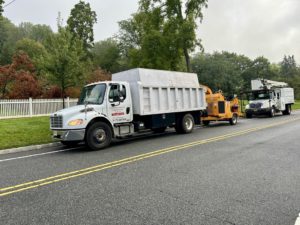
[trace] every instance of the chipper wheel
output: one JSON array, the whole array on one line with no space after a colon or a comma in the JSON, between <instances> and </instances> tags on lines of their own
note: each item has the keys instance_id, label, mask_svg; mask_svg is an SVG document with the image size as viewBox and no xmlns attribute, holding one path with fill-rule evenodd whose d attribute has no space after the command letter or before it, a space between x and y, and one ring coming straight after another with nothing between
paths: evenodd
<instances>
[{"instance_id":1,"label":"chipper wheel","mask_svg":"<svg viewBox=\"0 0 300 225\"><path fill-rule=\"evenodd\" d=\"M235 113L231 116L233 117L229 119L230 126L231 125L236 125L238 120L238 117L236 113Z\"/></svg>"}]
</instances>

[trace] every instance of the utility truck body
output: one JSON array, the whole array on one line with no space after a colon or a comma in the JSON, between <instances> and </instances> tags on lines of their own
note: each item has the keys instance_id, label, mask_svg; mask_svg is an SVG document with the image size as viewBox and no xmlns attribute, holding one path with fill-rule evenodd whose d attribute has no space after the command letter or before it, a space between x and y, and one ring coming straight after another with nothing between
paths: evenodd
<instances>
[{"instance_id":1,"label":"utility truck body","mask_svg":"<svg viewBox=\"0 0 300 225\"><path fill-rule=\"evenodd\" d=\"M294 104L294 89L288 86L288 84L284 82L280 82L263 79L257 79L251 81L251 91L249 97L249 103L246 107L245 112L247 118L252 118L253 115L259 115L264 114L273 117L277 112L281 112L285 115L289 115L291 112L291 105Z\"/></svg>"},{"instance_id":2,"label":"utility truck body","mask_svg":"<svg viewBox=\"0 0 300 225\"><path fill-rule=\"evenodd\" d=\"M59 139L63 144L70 145L83 141L92 149L100 149L109 145L112 139L119 138L126 138L147 130L151 130L155 132L164 132L167 127L174 127L178 133L191 133L195 124L200 124L201 113L206 107L204 88L198 84L197 74L145 69L138 68L118 73L112 75L112 81L95 83L87 85L83 89L77 106L61 110L52 114L50 117L51 123L50 127L53 131L53 136Z\"/></svg>"}]
</instances>

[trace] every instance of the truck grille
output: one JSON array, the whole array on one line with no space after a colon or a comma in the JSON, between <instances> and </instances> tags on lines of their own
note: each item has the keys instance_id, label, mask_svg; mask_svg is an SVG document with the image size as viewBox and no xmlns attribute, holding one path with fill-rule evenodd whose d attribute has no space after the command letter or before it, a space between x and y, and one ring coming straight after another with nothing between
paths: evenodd
<instances>
[{"instance_id":1,"label":"truck grille","mask_svg":"<svg viewBox=\"0 0 300 225\"><path fill-rule=\"evenodd\" d=\"M63 126L63 117L60 115L55 115L50 117L51 128L62 128Z\"/></svg>"},{"instance_id":2,"label":"truck grille","mask_svg":"<svg viewBox=\"0 0 300 225\"><path fill-rule=\"evenodd\" d=\"M250 106L250 108L258 109L262 107L262 103L251 103Z\"/></svg>"}]
</instances>

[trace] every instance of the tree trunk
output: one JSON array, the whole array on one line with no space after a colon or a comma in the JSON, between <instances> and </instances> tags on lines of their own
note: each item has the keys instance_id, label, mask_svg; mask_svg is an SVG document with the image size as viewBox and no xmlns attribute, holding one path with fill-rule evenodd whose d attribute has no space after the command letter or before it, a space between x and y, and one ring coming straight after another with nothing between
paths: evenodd
<instances>
[{"instance_id":1,"label":"tree trunk","mask_svg":"<svg viewBox=\"0 0 300 225\"><path fill-rule=\"evenodd\" d=\"M63 110L65 107L65 83L63 78L62 81L62 85L61 89L62 87L61 94L63 102Z\"/></svg>"},{"instance_id":2,"label":"tree trunk","mask_svg":"<svg viewBox=\"0 0 300 225\"><path fill-rule=\"evenodd\" d=\"M0 98L4 98L6 93L7 82L5 82L2 90L2 97Z\"/></svg>"},{"instance_id":3,"label":"tree trunk","mask_svg":"<svg viewBox=\"0 0 300 225\"><path fill-rule=\"evenodd\" d=\"M63 110L65 107L65 100L64 96L62 96L63 104Z\"/></svg>"},{"instance_id":4,"label":"tree trunk","mask_svg":"<svg viewBox=\"0 0 300 225\"><path fill-rule=\"evenodd\" d=\"M187 72L191 72L191 67L189 54L187 49L186 48L182 49L184 50L185 61L186 61Z\"/></svg>"}]
</instances>

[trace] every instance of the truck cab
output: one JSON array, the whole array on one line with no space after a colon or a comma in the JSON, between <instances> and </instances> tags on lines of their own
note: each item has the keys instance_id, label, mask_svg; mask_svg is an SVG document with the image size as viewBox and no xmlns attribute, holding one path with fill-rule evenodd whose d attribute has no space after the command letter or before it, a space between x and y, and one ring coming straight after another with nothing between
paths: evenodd
<instances>
[{"instance_id":1,"label":"truck cab","mask_svg":"<svg viewBox=\"0 0 300 225\"><path fill-rule=\"evenodd\" d=\"M133 120L131 96L129 84L126 82L100 82L87 85L82 90L77 106L61 110L56 112L50 116L50 127L53 131L53 137L61 140L63 144L72 145L84 140L86 135L87 127L97 122L106 124L105 128L96 130L94 135L96 140L100 143L104 138L103 135L107 135L105 129L110 129L109 135L112 137L117 136L127 135L133 132L132 125L129 124ZM118 127L119 122L122 124L122 128Z\"/></svg>"},{"instance_id":2,"label":"truck cab","mask_svg":"<svg viewBox=\"0 0 300 225\"><path fill-rule=\"evenodd\" d=\"M293 88L288 87L287 83L261 79L251 80L252 91L248 95L249 99L249 103L245 109L246 117L251 119L253 115L268 115L272 118L277 112L281 112L285 115L289 115L291 112L291 105L294 104L294 93Z\"/></svg>"},{"instance_id":3,"label":"truck cab","mask_svg":"<svg viewBox=\"0 0 300 225\"><path fill-rule=\"evenodd\" d=\"M276 105L275 93L271 91L267 90L260 90L256 91L252 91L249 95L249 103L246 107L246 117L251 119L252 115L271 114L273 115L275 112L271 112L272 108Z\"/></svg>"}]
</instances>

